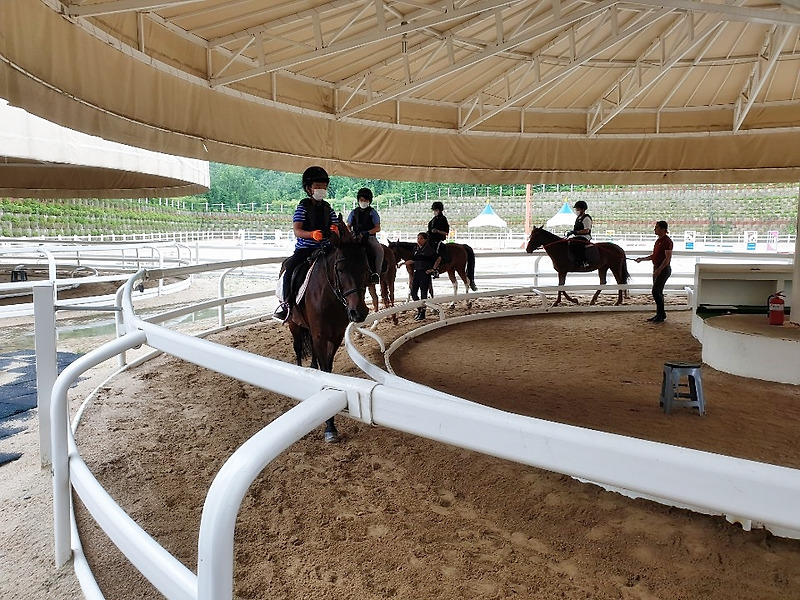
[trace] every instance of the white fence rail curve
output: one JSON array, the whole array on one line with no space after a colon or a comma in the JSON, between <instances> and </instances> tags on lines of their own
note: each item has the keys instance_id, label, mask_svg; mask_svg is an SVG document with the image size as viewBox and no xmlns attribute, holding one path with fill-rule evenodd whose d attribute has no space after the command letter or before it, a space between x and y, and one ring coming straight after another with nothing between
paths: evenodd
<instances>
[{"instance_id":1,"label":"white fence rail curve","mask_svg":"<svg viewBox=\"0 0 800 600\"><path fill-rule=\"evenodd\" d=\"M233 598L233 541L235 520L245 491L271 459L329 417L340 412L363 423L390 428L600 484L606 488L712 514L720 514L747 527L761 524L780 534L800 535L800 513L795 509L800 495L800 470L740 459L515 415L431 390L370 363L354 346L352 338L358 330L385 348L380 336L368 329L371 321L416 306L411 302L373 314L362 327L349 326L346 336L347 351L372 379L361 379L317 371L235 349L161 326L171 313L145 320L136 315L131 297L137 283L149 277L160 277L196 269L214 271L256 265L276 259L258 259L140 272L132 276L120 291L118 338L82 356L64 370L41 400L51 419L50 439L53 471L55 558L59 568L72 557L86 597L102 598L83 556L72 519L70 493L74 488L95 520L139 571L168 599L227 600ZM163 549L111 499L83 462L74 435L83 407L70 428L67 398L69 388L85 371L141 345L296 400L298 405L260 431L232 454L212 482L202 513L198 544L198 564L194 573ZM481 292L485 295L534 294L545 298L559 288L555 286ZM220 297L203 305L226 307L242 297L226 297L221 283ZM440 327L458 321L441 312L439 321L424 327ZM436 298L426 302L443 312L450 297ZM53 304L41 319L46 328L57 307ZM453 300L473 299L477 294L458 294ZM539 312L556 311L543 302ZM585 284L582 289L594 290L597 283ZM273 295L272 289L254 294ZM596 307L600 310L617 310L613 307ZM614 289L640 286L607 286ZM218 328L227 328L222 317ZM565 307L572 312L583 307Z\"/></svg>"}]
</instances>

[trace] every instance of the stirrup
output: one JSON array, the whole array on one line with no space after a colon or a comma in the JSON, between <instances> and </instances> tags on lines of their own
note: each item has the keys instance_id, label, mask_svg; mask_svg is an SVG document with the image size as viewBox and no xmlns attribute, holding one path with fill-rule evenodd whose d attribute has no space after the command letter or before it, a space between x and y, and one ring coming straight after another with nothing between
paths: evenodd
<instances>
[{"instance_id":1,"label":"stirrup","mask_svg":"<svg viewBox=\"0 0 800 600\"><path fill-rule=\"evenodd\" d=\"M287 321L289 316L289 308L287 304L283 303L277 307L272 316L273 318L283 323Z\"/></svg>"},{"instance_id":2,"label":"stirrup","mask_svg":"<svg viewBox=\"0 0 800 600\"><path fill-rule=\"evenodd\" d=\"M372 272L370 276L370 283L375 284L379 283L380 281L380 277L379 273L375 272Z\"/></svg>"}]
</instances>

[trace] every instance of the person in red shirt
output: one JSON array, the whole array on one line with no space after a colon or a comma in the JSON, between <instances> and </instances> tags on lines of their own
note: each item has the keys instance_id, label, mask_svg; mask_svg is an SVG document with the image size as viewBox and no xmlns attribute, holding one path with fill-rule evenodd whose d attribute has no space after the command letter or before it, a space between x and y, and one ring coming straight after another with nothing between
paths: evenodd
<instances>
[{"instance_id":1,"label":"person in red shirt","mask_svg":"<svg viewBox=\"0 0 800 600\"><path fill-rule=\"evenodd\" d=\"M652 294L656 304L657 314L647 320L656 323L663 322L666 318L664 295L663 291L667 280L671 274L671 263L673 243L668 234L668 223L662 220L657 222L654 227L654 232L658 237L654 245L653 253L646 257L640 257L635 259L637 263L650 259L653 263L653 281Z\"/></svg>"}]
</instances>

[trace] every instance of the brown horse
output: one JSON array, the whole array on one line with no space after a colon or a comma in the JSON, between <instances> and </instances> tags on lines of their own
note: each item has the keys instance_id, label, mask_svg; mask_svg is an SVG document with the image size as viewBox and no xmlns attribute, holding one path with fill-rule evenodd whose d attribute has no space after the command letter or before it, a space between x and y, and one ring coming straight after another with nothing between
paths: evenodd
<instances>
[{"instance_id":1,"label":"brown horse","mask_svg":"<svg viewBox=\"0 0 800 600\"><path fill-rule=\"evenodd\" d=\"M394 291L397 269L397 260L392 250L387 246L382 244L384 255L384 261L386 266L386 270L381 272L380 276L381 296L384 308L389 308L394 306ZM370 284L368 288L373 301L374 312L378 312L378 296L376 292L375 284ZM396 325L399 321L396 313L392 315L393 323Z\"/></svg>"},{"instance_id":2,"label":"brown horse","mask_svg":"<svg viewBox=\"0 0 800 600\"><path fill-rule=\"evenodd\" d=\"M458 293L458 285L456 274L461 277L468 292L477 290L474 281L475 257L474 251L470 246L465 244L450 243L445 246L450 254L449 261L440 263L439 271L447 273L453 287L453 295ZM416 244L411 242L389 241L389 247L395 254L398 260L411 260ZM411 265L407 265L410 280L413 274L413 269Z\"/></svg>"},{"instance_id":3,"label":"brown horse","mask_svg":"<svg viewBox=\"0 0 800 600\"><path fill-rule=\"evenodd\" d=\"M559 286L563 286L568 272L587 272L598 270L601 286L607 283L606 272L610 269L618 285L624 285L630 278L626 262L626 254L620 246L609 242L594 244L586 249L586 259L589 264L586 268L577 268L569 252L567 239L558 236L542 228L534 227L525 250L530 253L542 246L551 259L554 267L558 274ZM570 302L577 303L577 300L569 296L566 291L559 291L554 307L560 303L562 295ZM598 289L595 293L590 304L595 304L602 290ZM616 305L622 304L623 290L619 290ZM592 247L597 252L591 252Z\"/></svg>"},{"instance_id":4,"label":"brown horse","mask_svg":"<svg viewBox=\"0 0 800 600\"><path fill-rule=\"evenodd\" d=\"M339 215L339 235L331 233L331 246L319 252L313 264L306 291L300 302L292 308L289 320L289 328L293 337L293 345L298 366L302 366L302 359L311 355L311 367L327 372L332 372L334 356L342 342L347 325L351 322L363 322L369 312L364 298L371 274L364 245L353 240L351 233ZM338 442L338 434L332 417L326 423L324 438L326 442Z\"/></svg>"}]
</instances>

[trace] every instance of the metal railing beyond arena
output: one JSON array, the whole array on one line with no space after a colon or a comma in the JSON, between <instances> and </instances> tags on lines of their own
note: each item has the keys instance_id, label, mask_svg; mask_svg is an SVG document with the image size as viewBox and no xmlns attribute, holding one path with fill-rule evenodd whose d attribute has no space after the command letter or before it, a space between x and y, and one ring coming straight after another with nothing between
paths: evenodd
<instances>
[{"instance_id":1,"label":"metal railing beyond arena","mask_svg":"<svg viewBox=\"0 0 800 600\"><path fill-rule=\"evenodd\" d=\"M72 558L86 598L103 598L81 549L71 505L71 490L77 493L95 521L130 561L167 599L227 600L233 597L234 522L248 487L271 460L330 417L340 413L364 423L394 429L591 482L622 493L711 514L723 515L745 527L762 525L781 535L800 536L800 471L787 468L566 425L504 412L436 391L394 375L389 364L392 351L412 337L450 324L517 314L543 314L564 311L651 310L642 306L552 307L548 301L559 287L531 285L403 303L370 315L362 325L350 325L344 338L347 352L369 379L330 374L259 356L204 339L209 333L270 318L267 314L225 325L224 308L249 299L273 296L274 289L237 296L224 295L224 274L281 260L263 258L138 271L120 289L116 307L120 315L117 338L81 356L55 378L55 313L62 308L53 301L52 285L38 285L34 292L40 420L50 433L42 442L42 458L52 458L56 565L61 567ZM74 434L94 392L87 397L69 425L68 389L87 371L109 359L124 362L125 352L142 345L151 351L113 373L141 364L161 352L296 400L297 405L254 435L229 457L209 488L200 522L196 571L189 569L157 543L114 502L83 461ZM137 316L132 300L133 291L141 281L199 273L220 272L219 298L146 319ZM540 306L448 318L448 304L472 298L518 294L543 298ZM387 344L370 326L396 312L414 309L424 302L440 318ZM164 323L201 306L221 309L217 326L194 336L167 328ZM377 343L384 352L386 368L367 361L354 340L361 335L360 344ZM634 283L619 287L641 292L649 290L648 283ZM570 289L595 290L595 278L590 283L566 286ZM671 286L670 292L691 295L691 287Z\"/></svg>"}]
</instances>

